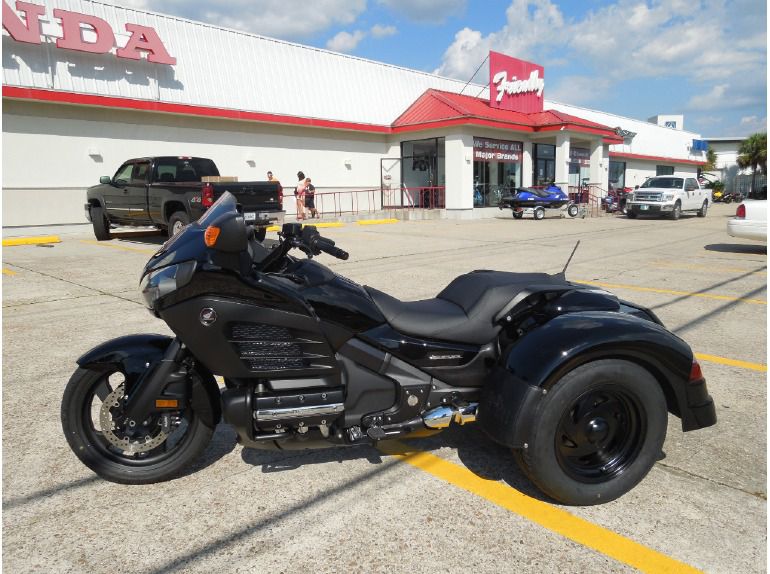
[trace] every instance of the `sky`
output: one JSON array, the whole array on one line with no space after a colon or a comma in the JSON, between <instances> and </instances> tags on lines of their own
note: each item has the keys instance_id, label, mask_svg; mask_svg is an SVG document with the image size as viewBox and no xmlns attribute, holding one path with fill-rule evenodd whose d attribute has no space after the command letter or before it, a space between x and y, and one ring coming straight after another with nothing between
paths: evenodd
<instances>
[{"instance_id":1,"label":"sky","mask_svg":"<svg viewBox=\"0 0 770 574\"><path fill-rule=\"evenodd\" d=\"M684 114L684 128L707 137L743 136L767 130L767 2L761 0L257 0L109 0L115 4L154 11L432 73L485 85L488 81L487 55L490 49L545 66L546 99L644 120L659 114Z\"/></svg>"}]
</instances>

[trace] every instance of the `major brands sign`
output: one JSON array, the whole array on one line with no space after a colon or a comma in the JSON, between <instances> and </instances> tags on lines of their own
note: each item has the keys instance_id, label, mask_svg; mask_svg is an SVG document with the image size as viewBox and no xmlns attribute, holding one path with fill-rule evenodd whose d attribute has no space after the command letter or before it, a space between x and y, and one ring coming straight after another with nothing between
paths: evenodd
<instances>
[{"instance_id":1,"label":"major brands sign","mask_svg":"<svg viewBox=\"0 0 770 574\"><path fill-rule=\"evenodd\" d=\"M53 9L53 17L61 21L61 36L56 41L57 48L93 53L110 53L116 45L116 39L112 28L108 22L95 16L59 9ZM16 12L3 0L2 26L15 41L33 44L41 44L41 18L46 16L45 6L19 1L15 2ZM135 24L125 23L125 29L130 35L125 46L116 48L115 55L119 58L138 60L145 54L147 61L160 64L175 65L176 59L169 54L155 29ZM23 21L17 11L25 17Z\"/></svg>"},{"instance_id":2,"label":"major brands sign","mask_svg":"<svg viewBox=\"0 0 770 574\"><path fill-rule=\"evenodd\" d=\"M507 163L517 163L521 161L521 155L523 148L522 142L509 141L485 138L475 137L473 145L474 151L474 161L493 161Z\"/></svg>"},{"instance_id":3,"label":"major brands sign","mask_svg":"<svg viewBox=\"0 0 770 574\"><path fill-rule=\"evenodd\" d=\"M544 74L544 67L535 64L510 57L500 53L490 51L489 55L490 85L490 107L526 113L542 112L543 108Z\"/></svg>"}]
</instances>

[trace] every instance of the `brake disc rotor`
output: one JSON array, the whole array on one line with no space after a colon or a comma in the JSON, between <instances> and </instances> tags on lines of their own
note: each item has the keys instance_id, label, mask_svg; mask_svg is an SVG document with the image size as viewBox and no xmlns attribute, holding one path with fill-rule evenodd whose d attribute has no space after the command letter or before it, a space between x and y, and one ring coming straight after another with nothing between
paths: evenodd
<instances>
[{"instance_id":1,"label":"brake disc rotor","mask_svg":"<svg viewBox=\"0 0 770 574\"><path fill-rule=\"evenodd\" d=\"M127 437L120 437L115 432L115 425L112 416L111 409L116 408L121 406L121 400L124 396L124 384L121 384L107 396L100 408L100 420L101 430L104 437L109 443L128 453L140 453L147 452L155 448L164 442L169 434L159 426L156 436L146 435L143 440L132 440Z\"/></svg>"}]
</instances>

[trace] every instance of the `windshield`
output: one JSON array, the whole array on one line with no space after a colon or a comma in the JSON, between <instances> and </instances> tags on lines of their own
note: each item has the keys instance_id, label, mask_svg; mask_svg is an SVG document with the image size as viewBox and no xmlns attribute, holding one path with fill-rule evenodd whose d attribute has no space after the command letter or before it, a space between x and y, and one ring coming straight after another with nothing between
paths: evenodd
<instances>
[{"instance_id":1,"label":"windshield","mask_svg":"<svg viewBox=\"0 0 770 574\"><path fill-rule=\"evenodd\" d=\"M649 179L642 184L640 188L665 188L678 189L682 188L684 182L683 178L671 178L655 177Z\"/></svg>"},{"instance_id":2,"label":"windshield","mask_svg":"<svg viewBox=\"0 0 770 574\"><path fill-rule=\"evenodd\" d=\"M199 219L197 223L204 228L206 227L220 216L229 211L237 211L237 203L235 197L229 192L225 192Z\"/></svg>"}]
</instances>

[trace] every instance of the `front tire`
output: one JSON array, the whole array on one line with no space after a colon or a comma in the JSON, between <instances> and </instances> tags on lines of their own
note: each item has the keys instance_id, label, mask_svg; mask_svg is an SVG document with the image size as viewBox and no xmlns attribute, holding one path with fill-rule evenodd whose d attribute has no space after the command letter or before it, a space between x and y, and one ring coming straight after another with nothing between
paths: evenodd
<instances>
[{"instance_id":1,"label":"front tire","mask_svg":"<svg viewBox=\"0 0 770 574\"><path fill-rule=\"evenodd\" d=\"M637 217L637 213L635 212L631 209L627 209L626 216L630 219L634 219Z\"/></svg>"},{"instance_id":2,"label":"front tire","mask_svg":"<svg viewBox=\"0 0 770 574\"><path fill-rule=\"evenodd\" d=\"M91 217L95 237L99 241L111 240L110 225L103 208L98 206L91 207Z\"/></svg>"},{"instance_id":3,"label":"front tire","mask_svg":"<svg viewBox=\"0 0 770 574\"><path fill-rule=\"evenodd\" d=\"M671 213L671 219L674 220L679 220L681 216L681 202L677 201Z\"/></svg>"},{"instance_id":4,"label":"front tire","mask_svg":"<svg viewBox=\"0 0 770 574\"><path fill-rule=\"evenodd\" d=\"M659 457L665 438L667 427L667 409L665 397L657 380L641 366L625 360L607 359L585 364L568 373L552 387L539 406L536 422L527 432L525 438L527 448L521 450L517 459L525 474L545 493L561 503L572 505L592 505L614 500L629 491L645 477Z\"/></svg>"},{"instance_id":5,"label":"front tire","mask_svg":"<svg viewBox=\"0 0 770 574\"><path fill-rule=\"evenodd\" d=\"M184 227L190 223L190 219L186 212L178 211L173 213L169 219L168 228L168 236L172 237L181 231Z\"/></svg>"},{"instance_id":6,"label":"front tire","mask_svg":"<svg viewBox=\"0 0 770 574\"><path fill-rule=\"evenodd\" d=\"M213 434L213 430L186 405L179 413L179 424L163 437L159 435L164 431L160 419L150 415L145 430L136 423L137 437L130 436L127 430L128 426L117 425L112 418L119 410L121 387L126 382L123 374L116 370L100 371L78 368L72 376L65 389L62 401L61 416L63 431L72 450L81 461L98 475L109 481L124 484L145 484L163 481L175 477L205 449ZM110 408L110 401L116 404ZM105 430L105 422L110 426Z\"/></svg>"},{"instance_id":7,"label":"front tire","mask_svg":"<svg viewBox=\"0 0 770 574\"><path fill-rule=\"evenodd\" d=\"M567 209L567 212L569 216L573 218L577 216L579 211L578 206L574 204L570 204Z\"/></svg>"}]
</instances>

